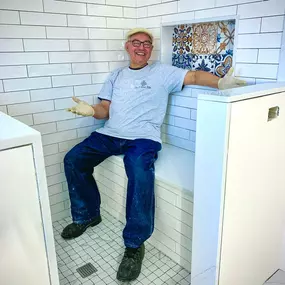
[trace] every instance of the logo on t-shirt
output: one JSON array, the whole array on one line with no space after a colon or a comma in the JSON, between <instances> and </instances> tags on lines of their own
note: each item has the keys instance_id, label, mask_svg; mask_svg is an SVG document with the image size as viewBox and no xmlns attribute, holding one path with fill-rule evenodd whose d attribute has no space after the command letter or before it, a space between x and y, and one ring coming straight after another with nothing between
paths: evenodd
<instances>
[{"instance_id":1,"label":"logo on t-shirt","mask_svg":"<svg viewBox=\"0 0 285 285\"><path fill-rule=\"evenodd\" d=\"M136 81L136 83L135 88L137 89L141 88L139 89L151 89L151 87L147 84L148 83L144 80L140 81Z\"/></svg>"}]
</instances>

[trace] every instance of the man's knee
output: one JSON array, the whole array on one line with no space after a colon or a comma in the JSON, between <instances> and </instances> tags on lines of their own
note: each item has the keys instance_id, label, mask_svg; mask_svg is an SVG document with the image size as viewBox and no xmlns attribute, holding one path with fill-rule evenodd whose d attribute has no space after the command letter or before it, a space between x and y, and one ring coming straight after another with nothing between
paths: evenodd
<instances>
[{"instance_id":1,"label":"man's knee","mask_svg":"<svg viewBox=\"0 0 285 285\"><path fill-rule=\"evenodd\" d=\"M74 148L71 149L71 150L67 152L64 158L63 163L64 161L64 166L69 166L74 165L76 160L76 155L77 157L75 150L74 152Z\"/></svg>"}]
</instances>

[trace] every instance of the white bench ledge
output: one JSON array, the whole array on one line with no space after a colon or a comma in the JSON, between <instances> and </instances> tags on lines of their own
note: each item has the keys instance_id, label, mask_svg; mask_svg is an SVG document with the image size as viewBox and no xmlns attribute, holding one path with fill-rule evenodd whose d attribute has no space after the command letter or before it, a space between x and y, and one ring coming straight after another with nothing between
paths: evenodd
<instances>
[{"instance_id":1,"label":"white bench ledge","mask_svg":"<svg viewBox=\"0 0 285 285\"><path fill-rule=\"evenodd\" d=\"M158 159L155 164L155 175L156 179L167 184L171 185L175 188L179 188L188 192L194 192L194 175L195 155L193 152L168 144L162 144L162 150L158 154ZM107 159L122 166L123 166L123 155L119 155L117 156L113 156Z\"/></svg>"}]
</instances>

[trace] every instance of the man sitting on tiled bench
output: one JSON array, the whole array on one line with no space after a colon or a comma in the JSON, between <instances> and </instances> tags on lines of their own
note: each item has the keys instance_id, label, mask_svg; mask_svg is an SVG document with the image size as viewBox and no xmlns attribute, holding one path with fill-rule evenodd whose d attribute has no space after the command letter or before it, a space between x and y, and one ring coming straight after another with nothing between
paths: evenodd
<instances>
[{"instance_id":1,"label":"man sitting on tiled bench","mask_svg":"<svg viewBox=\"0 0 285 285\"><path fill-rule=\"evenodd\" d=\"M131 58L129 67L120 68L112 72L104 84L99 96L101 100L99 104L92 106L74 97L76 105L68 110L74 113L85 116L92 116L97 119L108 119L104 127L93 132L90 136L67 153L64 160L65 172L69 190L73 223L64 228L61 236L66 239L78 237L90 226L94 226L101 222L100 211L100 195L95 181L92 175L94 167L111 155L124 154L124 163L128 179L126 215L126 225L123 231L124 242L126 249L117 273L117 279L123 281L134 280L139 276L144 255L144 243L152 234L154 227L154 164L161 149L160 128L164 119L169 93L181 91L183 85L201 85L223 89L245 85L243 82L227 74L223 79L203 71L190 71L164 64L156 63L147 65L153 49L153 36L149 30L137 28L132 30L128 33L125 48Z\"/></svg>"}]
</instances>

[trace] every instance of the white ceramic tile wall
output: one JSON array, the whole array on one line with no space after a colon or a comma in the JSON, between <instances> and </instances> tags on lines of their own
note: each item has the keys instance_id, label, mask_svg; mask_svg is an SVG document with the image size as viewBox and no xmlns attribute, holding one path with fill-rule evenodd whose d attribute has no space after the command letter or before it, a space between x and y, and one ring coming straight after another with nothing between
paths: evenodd
<instances>
[{"instance_id":1,"label":"white ceramic tile wall","mask_svg":"<svg viewBox=\"0 0 285 285\"><path fill-rule=\"evenodd\" d=\"M49 188L53 209L53 218L58 219L69 215L68 197L63 195L66 200L62 203L52 197L67 190L62 174L62 160L66 152L75 144L79 142L101 123L97 121L82 120L64 110L70 103L71 95L92 97L95 104L96 97L106 77L113 68L128 65L128 59L122 47L123 40L127 30L134 26L143 26L151 29L156 39L156 51L153 60L159 59L160 23L182 20L189 21L206 17L237 15L241 18L238 41L237 62L237 74L243 75L249 82L258 83L277 79L278 64L283 57L279 57L283 29L285 0L202 0L198 1L178 0L70 0L63 1L47 0L11 0L9 1L0 1L0 110L13 116L43 133L44 150L49 180L52 184ZM188 92L170 96L168 112L163 129L163 141L193 151L195 147L196 98L201 89L189 89Z\"/></svg>"}]
</instances>

